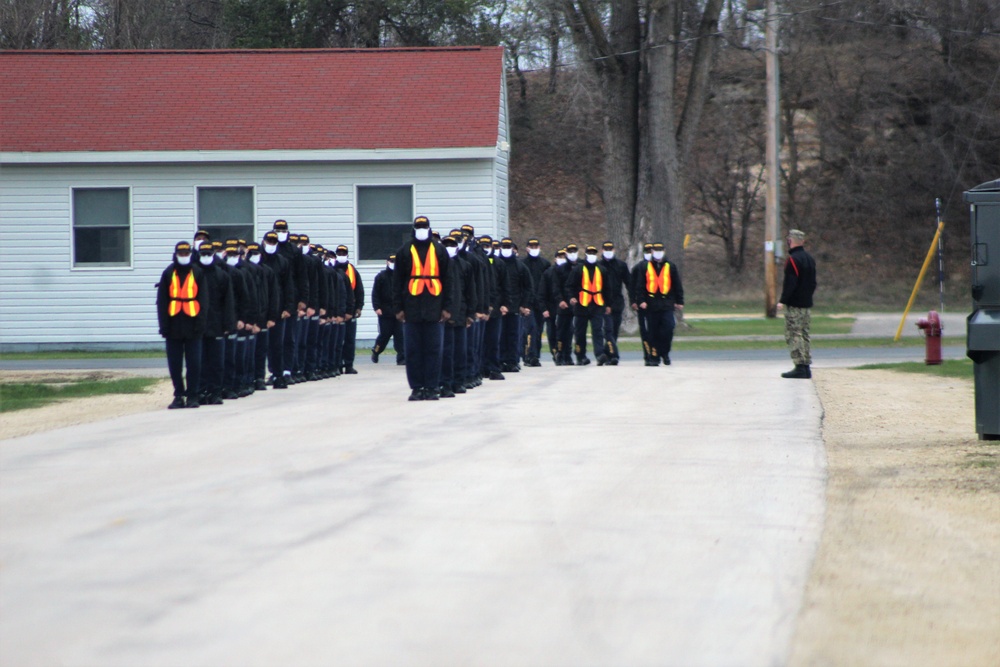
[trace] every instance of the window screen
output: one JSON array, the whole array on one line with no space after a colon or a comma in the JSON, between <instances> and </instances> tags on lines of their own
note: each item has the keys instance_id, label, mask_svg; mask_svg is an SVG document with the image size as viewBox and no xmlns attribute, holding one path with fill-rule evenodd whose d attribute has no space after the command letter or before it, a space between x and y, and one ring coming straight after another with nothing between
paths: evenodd
<instances>
[{"instance_id":1,"label":"window screen","mask_svg":"<svg viewBox=\"0 0 1000 667\"><path fill-rule=\"evenodd\" d=\"M254 238L254 208L252 187L199 187L198 192L198 229L204 229L209 232L213 241L224 241L230 238L241 238L251 242Z\"/></svg>"},{"instance_id":2,"label":"window screen","mask_svg":"<svg viewBox=\"0 0 1000 667\"><path fill-rule=\"evenodd\" d=\"M77 267L131 266L131 220L128 188L80 188L73 190L73 265Z\"/></svg>"},{"instance_id":3,"label":"window screen","mask_svg":"<svg viewBox=\"0 0 1000 667\"><path fill-rule=\"evenodd\" d=\"M413 213L413 187L408 186L361 186L357 187L358 253L358 260L384 260L411 238Z\"/></svg>"}]
</instances>

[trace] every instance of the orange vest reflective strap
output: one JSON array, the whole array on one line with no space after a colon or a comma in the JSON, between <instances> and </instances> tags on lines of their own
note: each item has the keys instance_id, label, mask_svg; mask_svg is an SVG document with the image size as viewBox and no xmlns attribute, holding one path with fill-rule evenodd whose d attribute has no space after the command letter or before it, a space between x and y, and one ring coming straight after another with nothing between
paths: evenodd
<instances>
[{"instance_id":1,"label":"orange vest reflective strap","mask_svg":"<svg viewBox=\"0 0 1000 667\"><path fill-rule=\"evenodd\" d=\"M189 271L182 286L176 269L172 275L169 290L169 297L168 312L169 316L175 316L182 312L191 317L197 316L200 311L200 305L197 300L198 288L193 271Z\"/></svg>"},{"instance_id":2,"label":"orange vest reflective strap","mask_svg":"<svg viewBox=\"0 0 1000 667\"><path fill-rule=\"evenodd\" d=\"M602 292L603 282L603 274L599 268L593 266L593 274L590 273L587 267L583 267L582 272L582 284L578 300L580 305L586 307L590 305L592 300L597 306L604 306L604 301Z\"/></svg>"},{"instance_id":3,"label":"orange vest reflective strap","mask_svg":"<svg viewBox=\"0 0 1000 667\"><path fill-rule=\"evenodd\" d=\"M651 295L659 293L666 296L670 291L671 287L670 272L670 267L669 263L665 263L659 275L657 275L655 268L652 262L647 263L646 280L646 290Z\"/></svg>"},{"instance_id":4,"label":"orange vest reflective strap","mask_svg":"<svg viewBox=\"0 0 1000 667\"><path fill-rule=\"evenodd\" d=\"M357 281L357 275L355 269L352 264L348 263L346 272L350 282L352 290L356 289Z\"/></svg>"},{"instance_id":5,"label":"orange vest reflective strap","mask_svg":"<svg viewBox=\"0 0 1000 667\"><path fill-rule=\"evenodd\" d=\"M422 263L419 257L416 246L411 246L411 254L412 260L411 275L409 283L409 292L413 297L422 294L425 288L433 296L439 296L442 292L442 288L437 255L433 246L428 246L428 251Z\"/></svg>"}]
</instances>

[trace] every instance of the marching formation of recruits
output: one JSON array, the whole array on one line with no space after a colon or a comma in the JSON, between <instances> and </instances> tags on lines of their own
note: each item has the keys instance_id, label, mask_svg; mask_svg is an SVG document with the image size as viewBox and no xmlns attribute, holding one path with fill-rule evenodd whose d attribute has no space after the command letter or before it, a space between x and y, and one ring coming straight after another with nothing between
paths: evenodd
<instances>
[{"instance_id":1,"label":"marching formation of recruits","mask_svg":"<svg viewBox=\"0 0 1000 667\"><path fill-rule=\"evenodd\" d=\"M364 306L365 291L357 270L348 258L348 248L342 245L331 251L310 243L309 236L290 234L286 220L278 220L258 245L238 238L212 242L207 231L198 230L192 243L180 242L175 247L172 263L165 269L157 286L157 309L160 335L166 339L167 359L175 394L169 409L221 404L224 399L237 399L268 388L284 389L293 384L354 373L356 321Z\"/></svg>"},{"instance_id":2,"label":"marching formation of recruits","mask_svg":"<svg viewBox=\"0 0 1000 667\"><path fill-rule=\"evenodd\" d=\"M543 331L555 365L589 365L587 330L589 325L596 365L619 364L618 338L626 301L638 316L646 366L669 365L676 311L684 307L683 289L678 269L666 259L662 244L646 244L643 259L631 269L616 256L613 243L581 248L572 243L554 253L554 263L542 257L539 239L529 239L523 259L512 240L478 236L469 224L440 237L423 215L414 220L411 240L391 255L374 280L371 297L380 330L370 356L375 364L392 341L397 365L405 365L411 400L435 400L463 394L489 380L505 380L505 374L540 365ZM212 241L206 231L198 231L192 243L177 243L173 261L159 280L157 301L160 333L166 340L168 365L174 386L173 408L213 405L271 387L281 390L295 383L354 373L357 319L364 308L365 289L344 245L332 251L310 243L309 236L290 234L286 221L278 219L259 245L239 239Z\"/></svg>"},{"instance_id":3,"label":"marching formation of recruits","mask_svg":"<svg viewBox=\"0 0 1000 667\"><path fill-rule=\"evenodd\" d=\"M662 243L649 245L643 260L630 270L624 262L615 258L614 244L606 241L600 257L596 246L586 246L582 260L574 243L556 252L554 264L543 258L538 238L527 241L527 258L519 259L513 240L478 236L469 224L442 236L432 231L429 219L419 215L414 222L411 240L394 253L375 284L380 300L379 336L372 354L375 362L392 335L396 337L397 362L406 365L411 401L447 399L480 386L484 380L504 380L504 373L520 372L522 360L526 366L540 366L541 334L544 328L555 365L585 365L591 363L587 350L587 329L589 324L597 365L618 365L618 339L626 296L643 323L643 345L646 366L669 365L676 310L684 308L683 288L678 270L665 259Z\"/></svg>"}]
</instances>

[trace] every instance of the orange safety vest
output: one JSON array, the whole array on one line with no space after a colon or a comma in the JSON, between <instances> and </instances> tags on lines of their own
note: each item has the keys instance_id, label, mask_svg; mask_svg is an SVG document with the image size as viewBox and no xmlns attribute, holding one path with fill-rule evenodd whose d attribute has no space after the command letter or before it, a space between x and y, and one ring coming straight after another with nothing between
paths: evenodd
<instances>
[{"instance_id":1,"label":"orange safety vest","mask_svg":"<svg viewBox=\"0 0 1000 667\"><path fill-rule=\"evenodd\" d=\"M581 306L586 307L590 305L592 299L597 306L604 306L604 301L602 292L603 282L603 272L597 267L593 267L593 278L590 274L587 267L583 267L582 282L582 288L580 292L578 301Z\"/></svg>"},{"instance_id":2,"label":"orange safety vest","mask_svg":"<svg viewBox=\"0 0 1000 667\"><path fill-rule=\"evenodd\" d=\"M182 286L176 269L172 274L169 292L168 314L172 317L182 312L191 317L197 316L200 311L200 304L197 300L198 287L194 277L194 271L189 271Z\"/></svg>"},{"instance_id":3,"label":"orange safety vest","mask_svg":"<svg viewBox=\"0 0 1000 667\"><path fill-rule=\"evenodd\" d=\"M348 263L346 272L350 282L352 290L356 289L357 279L357 274L352 264Z\"/></svg>"},{"instance_id":4,"label":"orange safety vest","mask_svg":"<svg viewBox=\"0 0 1000 667\"><path fill-rule=\"evenodd\" d=\"M647 265L646 278L646 290L651 295L659 293L666 296L671 290L670 267L669 263L665 263L659 275L656 272L653 263L649 262Z\"/></svg>"},{"instance_id":5,"label":"orange safety vest","mask_svg":"<svg viewBox=\"0 0 1000 667\"><path fill-rule=\"evenodd\" d=\"M411 245L412 264L409 285L409 293L413 296L417 296L423 293L425 287L432 296L439 296L442 292L442 286L437 256L434 246L430 245L422 263L420 259L416 247Z\"/></svg>"}]
</instances>

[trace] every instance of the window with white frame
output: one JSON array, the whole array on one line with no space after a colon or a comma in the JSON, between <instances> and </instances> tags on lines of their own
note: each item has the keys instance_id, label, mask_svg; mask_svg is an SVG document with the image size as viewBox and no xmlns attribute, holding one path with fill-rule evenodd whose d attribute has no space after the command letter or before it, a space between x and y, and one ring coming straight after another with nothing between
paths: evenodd
<instances>
[{"instance_id":1,"label":"window with white frame","mask_svg":"<svg viewBox=\"0 0 1000 667\"><path fill-rule=\"evenodd\" d=\"M358 242L357 257L360 261L369 260L384 260L411 238L413 214L413 185L370 186L357 186L357 216Z\"/></svg>"},{"instance_id":2,"label":"window with white frame","mask_svg":"<svg viewBox=\"0 0 1000 667\"><path fill-rule=\"evenodd\" d=\"M198 187L197 192L197 201L198 217L197 228L208 231L213 241L219 240L224 242L228 239L244 239L251 243L254 239L254 200L252 187Z\"/></svg>"},{"instance_id":3,"label":"window with white frame","mask_svg":"<svg viewBox=\"0 0 1000 667\"><path fill-rule=\"evenodd\" d=\"M73 267L131 267L131 216L129 187L115 188L74 188L72 192Z\"/></svg>"}]
</instances>

